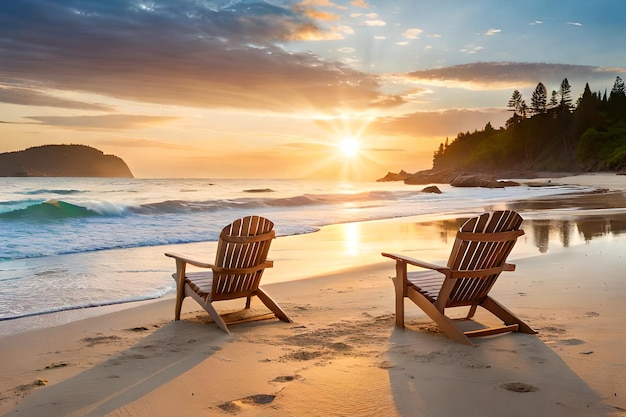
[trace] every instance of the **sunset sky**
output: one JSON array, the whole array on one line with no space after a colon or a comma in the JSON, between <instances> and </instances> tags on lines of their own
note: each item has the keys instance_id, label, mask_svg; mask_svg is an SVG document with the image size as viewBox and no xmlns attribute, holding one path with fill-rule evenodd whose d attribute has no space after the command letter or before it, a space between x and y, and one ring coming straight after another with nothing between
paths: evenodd
<instances>
[{"instance_id":1,"label":"sunset sky","mask_svg":"<svg viewBox=\"0 0 626 417\"><path fill-rule=\"evenodd\" d=\"M588 82L593 92L610 90L617 75L626 78L626 0L528 0L521 2L485 0L241 0L0 0L0 153L48 144L76 143L89 145L124 159L136 177L223 177L377 179L389 171L429 169L438 144L460 132L482 129L488 121L497 129L511 116L505 105L516 88L528 102L537 82L544 82L550 94L567 77L575 100ZM348 138L359 145L358 151L339 144Z\"/></svg>"}]
</instances>

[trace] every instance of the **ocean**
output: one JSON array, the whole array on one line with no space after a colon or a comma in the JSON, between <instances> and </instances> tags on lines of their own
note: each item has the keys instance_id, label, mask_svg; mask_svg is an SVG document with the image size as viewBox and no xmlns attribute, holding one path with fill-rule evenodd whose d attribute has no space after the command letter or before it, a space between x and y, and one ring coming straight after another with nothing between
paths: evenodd
<instances>
[{"instance_id":1,"label":"ocean","mask_svg":"<svg viewBox=\"0 0 626 417\"><path fill-rule=\"evenodd\" d=\"M130 179L76 178L0 178L0 235L4 237L0 250L0 322L50 313L161 298L174 290L171 259L163 257L163 249L203 242L215 242L222 228L237 218L252 214L265 216L274 222L278 236L313 233L325 225L400 217L452 213L508 202L590 189L583 187L561 186L539 187L520 186L501 189L461 188L439 185L442 194L422 193L423 186L411 186L398 182L348 182L251 179Z\"/></svg>"}]
</instances>

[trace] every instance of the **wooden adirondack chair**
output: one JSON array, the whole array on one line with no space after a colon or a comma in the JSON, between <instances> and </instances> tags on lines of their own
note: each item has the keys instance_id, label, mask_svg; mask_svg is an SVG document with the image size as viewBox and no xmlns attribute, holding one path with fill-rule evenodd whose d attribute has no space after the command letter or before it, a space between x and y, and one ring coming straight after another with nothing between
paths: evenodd
<instances>
[{"instance_id":1,"label":"wooden adirondack chair","mask_svg":"<svg viewBox=\"0 0 626 417\"><path fill-rule=\"evenodd\" d=\"M404 297L409 298L429 316L451 339L464 344L473 345L469 337L493 335L499 333L516 331L533 334L538 333L515 315L488 295L492 287L502 271L514 271L515 265L505 262L518 238L525 233L519 229L522 222L521 216L513 211L497 211L490 214L486 213L465 222L457 234L447 266L440 266L397 254L383 253L381 255L396 260L396 275L393 279L396 297L396 325L404 328ZM469 311L465 320L472 319L478 307L483 307L502 320L503 325L464 332L453 319L446 316L446 308L469 306ZM408 272L408 264L422 268L422 270Z\"/></svg>"},{"instance_id":2,"label":"wooden adirondack chair","mask_svg":"<svg viewBox=\"0 0 626 417\"><path fill-rule=\"evenodd\" d=\"M251 297L256 296L281 320L287 322L293 322L271 297L264 292L259 286L265 268L272 267L274 263L267 258L271 242L275 236L274 225L269 219L257 216L248 216L237 220L223 229L220 235L214 265L191 259L185 256L173 253L165 253L166 256L174 258L176 262L176 273L172 274L177 284L177 290L175 310L175 320L180 320L182 304L185 297L190 296L202 306L224 332L230 333L226 323L213 306L214 301L246 298L246 308L250 308ZM197 267L210 269L210 271L196 272L186 272L188 264Z\"/></svg>"}]
</instances>

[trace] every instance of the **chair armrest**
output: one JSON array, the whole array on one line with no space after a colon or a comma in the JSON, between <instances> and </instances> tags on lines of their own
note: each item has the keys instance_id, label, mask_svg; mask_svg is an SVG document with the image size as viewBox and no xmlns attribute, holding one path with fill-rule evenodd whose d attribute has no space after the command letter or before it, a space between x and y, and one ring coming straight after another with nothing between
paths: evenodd
<instances>
[{"instance_id":1,"label":"chair armrest","mask_svg":"<svg viewBox=\"0 0 626 417\"><path fill-rule=\"evenodd\" d=\"M450 269L446 266L438 265L426 262L420 260L405 256L396 254L386 253L383 252L382 255L383 256L396 260L396 262L401 262L405 263L422 268L434 270L445 274L449 273Z\"/></svg>"},{"instance_id":2,"label":"chair armrest","mask_svg":"<svg viewBox=\"0 0 626 417\"><path fill-rule=\"evenodd\" d=\"M504 263L502 271L515 271L517 265L509 263Z\"/></svg>"},{"instance_id":3,"label":"chair armrest","mask_svg":"<svg viewBox=\"0 0 626 417\"><path fill-rule=\"evenodd\" d=\"M183 255L168 252L164 255L175 259L178 261L181 261L198 267L205 268L214 268L214 265L207 263L194 260Z\"/></svg>"}]
</instances>

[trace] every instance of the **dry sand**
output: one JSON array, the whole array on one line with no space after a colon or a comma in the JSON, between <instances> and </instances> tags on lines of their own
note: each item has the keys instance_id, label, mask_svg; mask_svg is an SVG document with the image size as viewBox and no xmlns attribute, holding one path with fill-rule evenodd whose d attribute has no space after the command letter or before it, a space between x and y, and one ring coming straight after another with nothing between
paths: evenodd
<instances>
[{"instance_id":1,"label":"dry sand","mask_svg":"<svg viewBox=\"0 0 626 417\"><path fill-rule=\"evenodd\" d=\"M623 274L626 210L621 193L613 193L608 205L606 195L584 199L583 208L563 197L520 206L527 234L520 240L509 260L517 264L517 271L503 274L491 294L539 331L539 335L508 334L474 340L476 347L461 346L446 338L419 309L407 301L407 329L394 328L393 262L380 256L381 251L399 252L435 263L446 260L457 223L453 217L436 222L434 218L410 218L332 226L314 234L277 238L271 249L276 268L267 272L265 289L293 318L294 324L283 323L268 315L262 303L254 302L251 311L241 311L243 301L217 303L219 311L227 313L228 320L245 320L231 327L232 335L223 334L193 300L185 300L183 320L173 323L173 302L170 298L62 325L1 337L0 416L486 416L626 416L626 362L623 324L626 319L626 281ZM586 176L554 179L573 184L588 181ZM593 176L592 185L617 180L612 176ZM626 179L609 188L625 190ZM481 313L477 319L491 320Z\"/></svg>"}]
</instances>

